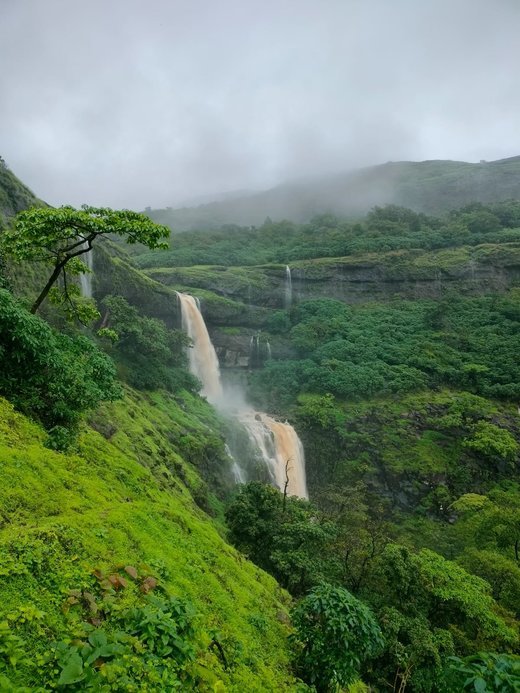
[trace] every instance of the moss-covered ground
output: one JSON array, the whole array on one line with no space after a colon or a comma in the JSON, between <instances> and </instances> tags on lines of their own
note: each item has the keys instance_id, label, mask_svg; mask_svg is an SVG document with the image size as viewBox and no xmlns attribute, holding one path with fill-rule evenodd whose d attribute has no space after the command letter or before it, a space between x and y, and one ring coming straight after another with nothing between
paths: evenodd
<instances>
[{"instance_id":1,"label":"moss-covered ground","mask_svg":"<svg viewBox=\"0 0 520 693\"><path fill-rule=\"evenodd\" d=\"M297 689L289 670L287 610L288 597L271 578L226 544L213 521L195 504L189 489L197 486L197 469L179 453L199 443L218 449L208 425L209 408L194 398L179 401L158 394L148 397L129 391L122 401L97 413L94 424L101 433L85 427L75 453L59 454L44 447L46 432L14 411L9 403L0 399L0 457L3 475L0 490L0 677L2 690L54 690L61 671L53 656L56 641L72 642L87 620L109 634L116 631L118 614L142 602L148 590L185 599L195 606L196 662L192 664L189 688L212 691L280 691ZM106 690L163 690L147 682L145 677L138 688L111 688Z\"/></svg>"}]
</instances>

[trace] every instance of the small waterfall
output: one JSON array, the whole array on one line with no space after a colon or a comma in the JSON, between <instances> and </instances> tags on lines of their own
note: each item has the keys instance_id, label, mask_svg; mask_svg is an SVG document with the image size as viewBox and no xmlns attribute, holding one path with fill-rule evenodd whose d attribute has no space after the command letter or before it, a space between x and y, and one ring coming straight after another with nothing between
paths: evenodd
<instances>
[{"instance_id":1,"label":"small waterfall","mask_svg":"<svg viewBox=\"0 0 520 693\"><path fill-rule=\"evenodd\" d=\"M236 483L240 483L242 484L246 482L245 476L243 471L238 464L231 451L228 445L226 443L225 448L226 452L231 462L231 466L234 478Z\"/></svg>"},{"instance_id":2,"label":"small waterfall","mask_svg":"<svg viewBox=\"0 0 520 693\"><path fill-rule=\"evenodd\" d=\"M258 449L270 473L273 483L283 492L286 482L288 495L308 498L306 483L304 453L303 446L295 430L290 424L277 421L264 413L251 410L240 413L239 419L245 427L251 439Z\"/></svg>"},{"instance_id":3,"label":"small waterfall","mask_svg":"<svg viewBox=\"0 0 520 693\"><path fill-rule=\"evenodd\" d=\"M189 359L190 371L202 382L202 393L211 403L215 403L222 397L222 389L218 359L200 310L200 305L194 297L188 294L177 292L177 296L181 307L182 327L193 342L193 347L189 349Z\"/></svg>"},{"instance_id":4,"label":"small waterfall","mask_svg":"<svg viewBox=\"0 0 520 693\"><path fill-rule=\"evenodd\" d=\"M249 347L249 368L257 368L262 366L266 360L271 359L271 346L268 339L261 340L261 336L260 331L251 336Z\"/></svg>"},{"instance_id":5,"label":"small waterfall","mask_svg":"<svg viewBox=\"0 0 520 693\"><path fill-rule=\"evenodd\" d=\"M244 403L242 392L239 397L230 390L223 393L217 356L206 327L197 299L188 294L177 292L182 314L182 326L192 341L194 346L189 350L190 371L201 381L203 386L202 393L214 404L222 410L231 411L232 403L236 401L234 415L241 422L268 469L273 483L283 492L286 482L286 468L288 480L287 491L289 495L308 498L306 483L304 453L303 446L295 430L290 424L277 421L263 412L255 412ZM242 483L246 481L244 473L239 464L227 448L236 482ZM251 338L251 351L260 353L260 339L258 333Z\"/></svg>"},{"instance_id":6,"label":"small waterfall","mask_svg":"<svg viewBox=\"0 0 520 693\"><path fill-rule=\"evenodd\" d=\"M292 282L291 269L287 264L286 268L285 291L284 301L284 305L286 309L290 308L292 304Z\"/></svg>"},{"instance_id":7,"label":"small waterfall","mask_svg":"<svg viewBox=\"0 0 520 693\"><path fill-rule=\"evenodd\" d=\"M92 298L92 283L93 261L92 249L79 257L86 265L89 271L79 274L81 294L84 298ZM88 247L87 241L85 242L82 247Z\"/></svg>"}]
</instances>

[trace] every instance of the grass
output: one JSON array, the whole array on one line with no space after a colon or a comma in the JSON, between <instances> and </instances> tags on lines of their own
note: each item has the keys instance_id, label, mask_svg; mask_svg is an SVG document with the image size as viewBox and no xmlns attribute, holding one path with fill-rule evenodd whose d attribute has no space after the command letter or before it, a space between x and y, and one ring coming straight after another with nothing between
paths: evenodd
<instances>
[{"instance_id":1,"label":"grass","mask_svg":"<svg viewBox=\"0 0 520 693\"><path fill-rule=\"evenodd\" d=\"M59 670L47 663L55 641L72 638L86 615L66 605L72 590L87 590L96 595L96 570L104 574L121 572L123 566L134 566L139 576L155 576L162 592L189 600L196 608L198 690L261 691L297 690L289 670L286 609L290 601L274 580L243 558L223 540L215 524L194 503L189 488L196 483L196 472L179 454L175 444L182 427L207 434L208 412L202 404L204 422L172 399L157 395L146 398L128 391L124 401L107 408L101 415L107 416L114 431L110 440L86 427L74 454L58 454L44 447L45 432L15 412L5 400L0 400L0 456L4 480L0 487L0 622L7 618L15 637L21 637L32 661L12 667L8 662L0 640L0 669L16 686L48 691L37 686L55 686ZM185 482L170 471L166 462L161 476L153 462L160 454L161 447L184 469ZM143 597L132 583L117 595L118 610L132 607ZM216 632L226 654L227 668L210 644ZM29 608L45 615L25 624L18 615ZM115 628L110 611L102 627L109 632ZM168 443L167 425L170 420L172 443ZM147 431L156 429L150 440Z\"/></svg>"}]
</instances>

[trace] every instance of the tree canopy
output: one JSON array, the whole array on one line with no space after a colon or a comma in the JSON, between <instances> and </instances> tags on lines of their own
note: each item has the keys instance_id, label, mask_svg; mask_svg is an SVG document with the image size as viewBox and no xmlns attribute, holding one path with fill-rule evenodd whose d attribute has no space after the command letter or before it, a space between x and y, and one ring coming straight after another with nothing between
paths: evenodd
<instances>
[{"instance_id":1,"label":"tree canopy","mask_svg":"<svg viewBox=\"0 0 520 693\"><path fill-rule=\"evenodd\" d=\"M92 249L94 241L99 237L111 234L124 237L127 243L132 244L140 243L151 249L168 247L163 240L169 236L169 229L153 222L143 214L127 210L118 211L107 208L100 208L84 205L79 210L69 206L57 208L32 208L17 214L12 227L2 234L1 243L1 252L17 261L41 262L52 267L51 274L32 307L31 312L35 313L61 275L66 280L66 271L73 275L87 271L85 265L77 262L78 258Z\"/></svg>"}]
</instances>

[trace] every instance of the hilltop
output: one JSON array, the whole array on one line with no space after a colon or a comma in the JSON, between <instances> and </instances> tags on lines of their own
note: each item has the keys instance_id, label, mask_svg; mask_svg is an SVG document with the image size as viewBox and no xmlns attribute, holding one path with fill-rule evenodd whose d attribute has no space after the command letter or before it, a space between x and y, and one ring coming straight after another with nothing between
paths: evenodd
<instances>
[{"instance_id":1,"label":"hilltop","mask_svg":"<svg viewBox=\"0 0 520 693\"><path fill-rule=\"evenodd\" d=\"M40 206L44 204L41 200L39 200L29 188L17 178L15 174L9 169L4 160L0 156L0 228L5 220L11 218L19 212L33 206Z\"/></svg>"},{"instance_id":2,"label":"hilltop","mask_svg":"<svg viewBox=\"0 0 520 693\"><path fill-rule=\"evenodd\" d=\"M316 214L329 213L344 217L356 217L364 215L375 205L394 204L407 207L417 212L438 215L472 202L491 203L520 197L520 155L491 162L472 163L446 160L435 160L419 162L393 162L338 174L283 184L261 192L241 194L198 206L146 210L152 219L177 231L208 228L213 229L225 224L260 225L268 217L276 221L286 219L296 222L307 222Z\"/></svg>"}]
</instances>

